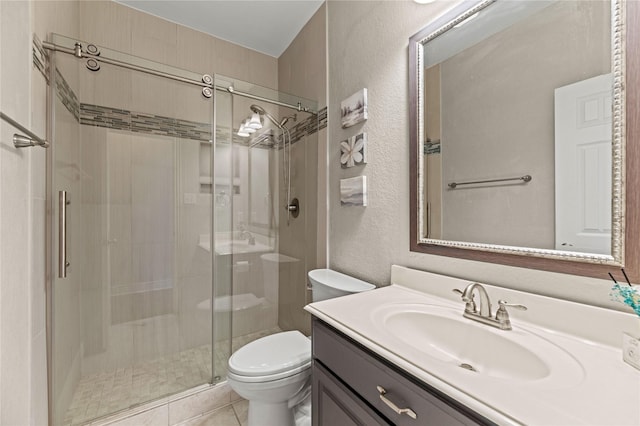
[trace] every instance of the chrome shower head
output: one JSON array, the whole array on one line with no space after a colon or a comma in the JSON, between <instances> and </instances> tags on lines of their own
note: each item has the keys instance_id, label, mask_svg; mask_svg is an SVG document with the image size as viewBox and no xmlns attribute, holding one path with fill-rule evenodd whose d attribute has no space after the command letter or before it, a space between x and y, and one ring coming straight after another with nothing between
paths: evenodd
<instances>
[{"instance_id":1,"label":"chrome shower head","mask_svg":"<svg viewBox=\"0 0 640 426\"><path fill-rule=\"evenodd\" d=\"M261 107L257 105L253 104L249 107L252 112L260 114L265 115L267 114L265 110Z\"/></svg>"},{"instance_id":2,"label":"chrome shower head","mask_svg":"<svg viewBox=\"0 0 640 426\"><path fill-rule=\"evenodd\" d=\"M284 125L291 119L297 122L297 114L293 114L293 115L282 118L279 122L271 115L258 105L252 104L249 109L254 113L258 114L262 116L266 116L273 124L281 130L284 130Z\"/></svg>"},{"instance_id":3,"label":"chrome shower head","mask_svg":"<svg viewBox=\"0 0 640 426\"><path fill-rule=\"evenodd\" d=\"M251 111L260 115L266 116L272 123L280 129L282 130L283 128L281 124L277 122L273 116L272 116L261 107L257 105L254 104L250 106Z\"/></svg>"}]
</instances>

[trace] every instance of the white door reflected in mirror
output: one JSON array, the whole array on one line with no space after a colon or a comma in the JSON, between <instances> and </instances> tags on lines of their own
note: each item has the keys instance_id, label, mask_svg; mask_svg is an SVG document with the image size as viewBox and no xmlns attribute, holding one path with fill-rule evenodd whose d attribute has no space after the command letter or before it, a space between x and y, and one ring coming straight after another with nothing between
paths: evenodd
<instances>
[{"instance_id":1,"label":"white door reflected in mirror","mask_svg":"<svg viewBox=\"0 0 640 426\"><path fill-rule=\"evenodd\" d=\"M611 254L611 155L612 117L611 113L612 91L612 74L606 74L555 89L555 137L556 249L590 253Z\"/></svg>"}]
</instances>

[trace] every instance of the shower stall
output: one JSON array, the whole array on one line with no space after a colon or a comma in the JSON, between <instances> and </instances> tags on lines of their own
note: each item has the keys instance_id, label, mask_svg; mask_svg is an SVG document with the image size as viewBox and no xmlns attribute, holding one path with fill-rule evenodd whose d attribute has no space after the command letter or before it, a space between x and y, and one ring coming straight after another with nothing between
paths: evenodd
<instances>
[{"instance_id":1,"label":"shower stall","mask_svg":"<svg viewBox=\"0 0 640 426\"><path fill-rule=\"evenodd\" d=\"M307 329L302 307L306 300L306 272L316 260L305 247L315 246L315 193L305 194L318 164L309 160L309 150L317 150L317 105L311 101L227 77L198 74L55 34L43 47L48 51L49 108L48 199L48 323L50 423L55 424L81 424L201 386L213 386L225 380L227 361L232 351L253 339L285 329Z\"/></svg>"}]
</instances>

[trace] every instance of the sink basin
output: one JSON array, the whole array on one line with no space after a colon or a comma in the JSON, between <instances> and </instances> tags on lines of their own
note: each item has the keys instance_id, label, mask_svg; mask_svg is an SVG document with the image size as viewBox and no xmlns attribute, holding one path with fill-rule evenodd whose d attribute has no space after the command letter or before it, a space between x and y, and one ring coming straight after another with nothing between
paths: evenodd
<instances>
[{"instance_id":1,"label":"sink basin","mask_svg":"<svg viewBox=\"0 0 640 426\"><path fill-rule=\"evenodd\" d=\"M222 255L234 253L235 254L239 254L261 252L267 252L272 250L272 248L263 244L257 242L254 244L250 244L246 241L242 240L233 240L221 243L216 245L215 250L217 254L222 254Z\"/></svg>"},{"instance_id":2,"label":"sink basin","mask_svg":"<svg viewBox=\"0 0 640 426\"><path fill-rule=\"evenodd\" d=\"M245 241L232 241L228 242L222 243L216 246L216 251L221 252L246 252L254 250L260 250L262 245L256 244L252 245Z\"/></svg>"},{"instance_id":3,"label":"sink basin","mask_svg":"<svg viewBox=\"0 0 640 426\"><path fill-rule=\"evenodd\" d=\"M489 377L513 381L530 382L548 379L553 376L574 382L582 376L581 366L565 351L542 337L514 325L514 329L507 331L491 327L463 317L462 311L443 306L422 304L398 304L382 306L372 312L372 320L380 330L417 352L424 359L425 355L447 367L483 377Z\"/></svg>"},{"instance_id":4,"label":"sink basin","mask_svg":"<svg viewBox=\"0 0 640 426\"><path fill-rule=\"evenodd\" d=\"M218 255L241 254L249 253L266 252L272 251L272 247L255 241L255 244L251 244L246 240L223 240L217 242L215 246L215 250ZM211 248L210 245L210 236L207 234L202 234L199 239L198 246L210 253Z\"/></svg>"}]
</instances>

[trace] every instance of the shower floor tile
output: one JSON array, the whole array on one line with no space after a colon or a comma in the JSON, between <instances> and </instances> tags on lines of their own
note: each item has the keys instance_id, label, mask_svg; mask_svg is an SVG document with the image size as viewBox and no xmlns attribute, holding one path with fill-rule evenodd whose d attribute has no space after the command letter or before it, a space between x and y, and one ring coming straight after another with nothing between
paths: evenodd
<instances>
[{"instance_id":1,"label":"shower floor tile","mask_svg":"<svg viewBox=\"0 0 640 426\"><path fill-rule=\"evenodd\" d=\"M86 375L80 379L65 417L64 425L80 425L134 406L174 394L211 381L211 345L205 345L137 364L130 367ZM224 348L228 348L228 343L223 342L218 343L214 358L216 375L226 377L227 355ZM233 352L245 344L262 337L281 331L278 327L232 339L231 345Z\"/></svg>"}]
</instances>

